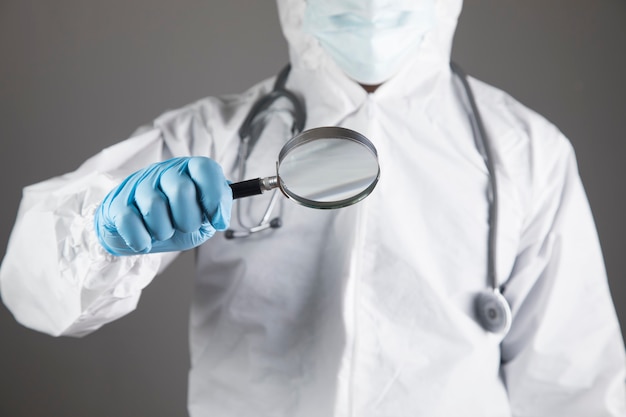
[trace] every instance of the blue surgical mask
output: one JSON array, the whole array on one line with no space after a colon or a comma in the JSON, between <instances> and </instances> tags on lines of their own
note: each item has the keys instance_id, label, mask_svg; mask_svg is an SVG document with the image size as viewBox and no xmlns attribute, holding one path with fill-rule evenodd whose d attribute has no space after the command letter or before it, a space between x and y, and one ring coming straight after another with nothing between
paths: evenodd
<instances>
[{"instance_id":1,"label":"blue surgical mask","mask_svg":"<svg viewBox=\"0 0 626 417\"><path fill-rule=\"evenodd\" d=\"M304 30L318 39L322 47L348 76L363 85L375 85L383 83L395 75L414 55L424 36L434 25L436 19L435 14L434 0L307 0L304 22Z\"/></svg>"}]
</instances>

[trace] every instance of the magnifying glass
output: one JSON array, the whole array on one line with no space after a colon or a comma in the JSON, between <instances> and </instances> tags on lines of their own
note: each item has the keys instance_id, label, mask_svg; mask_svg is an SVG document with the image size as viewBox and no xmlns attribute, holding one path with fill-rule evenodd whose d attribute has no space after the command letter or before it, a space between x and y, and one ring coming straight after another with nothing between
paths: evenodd
<instances>
[{"instance_id":1,"label":"magnifying glass","mask_svg":"<svg viewBox=\"0 0 626 417\"><path fill-rule=\"evenodd\" d=\"M234 199L256 195L277 188L288 198L306 207L322 209L334 209L348 206L360 201L370 194L377 184L380 173L377 152L373 144L363 135L353 130L337 127L321 127L304 131L288 141L280 151L276 165L276 175L248 180L231 184Z\"/></svg>"}]
</instances>

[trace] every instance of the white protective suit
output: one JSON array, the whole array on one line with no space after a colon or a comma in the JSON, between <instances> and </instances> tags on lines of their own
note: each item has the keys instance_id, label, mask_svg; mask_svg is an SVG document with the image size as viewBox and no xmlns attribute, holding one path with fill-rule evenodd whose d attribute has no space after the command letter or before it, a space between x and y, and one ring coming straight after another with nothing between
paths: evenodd
<instances>
[{"instance_id":1,"label":"white protective suit","mask_svg":"<svg viewBox=\"0 0 626 417\"><path fill-rule=\"evenodd\" d=\"M379 152L382 178L372 194L357 205L342 210L318 211L282 201L283 228L229 241L220 232L197 250L197 279L191 314L191 358L189 412L195 416L348 416L352 417L395 416L624 416L624 348L606 277L596 232L570 143L552 124L498 90L474 79L470 80L492 142L499 182L500 210L497 269L513 312L513 326L504 339L484 331L473 316L473 298L487 287L488 175L449 67L451 44L462 0L438 0L436 28L427 34L414 61L371 95L345 76L311 37L300 30L305 0L279 0L279 11L293 67L286 86L304 100L308 113L306 128L338 125L361 132L373 141ZM128 140L100 152L74 172L26 188L0 274L3 300L23 325L54 335L84 335L134 310L143 289L176 254L156 254L114 258L103 251L93 231L93 212L105 195L131 172L172 156L209 155L222 164L229 178L234 179L239 127L252 103L272 88L269 79L236 96L206 98L181 109L166 113ZM271 175L278 151L287 138L289 119L279 108L247 163L248 177ZM245 212L264 212L268 195L245 200Z\"/></svg>"}]
</instances>

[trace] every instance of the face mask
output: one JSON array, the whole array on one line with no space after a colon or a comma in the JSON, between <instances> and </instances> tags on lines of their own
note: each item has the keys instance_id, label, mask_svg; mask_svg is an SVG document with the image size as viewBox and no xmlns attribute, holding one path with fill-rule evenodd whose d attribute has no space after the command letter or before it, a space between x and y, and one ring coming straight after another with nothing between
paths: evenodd
<instances>
[{"instance_id":1,"label":"face mask","mask_svg":"<svg viewBox=\"0 0 626 417\"><path fill-rule=\"evenodd\" d=\"M414 54L421 42L425 33L433 27L436 19L435 15L434 0L307 0L304 22L304 30L317 38L323 48L349 77L363 85L375 85L383 83L395 75Z\"/></svg>"}]
</instances>

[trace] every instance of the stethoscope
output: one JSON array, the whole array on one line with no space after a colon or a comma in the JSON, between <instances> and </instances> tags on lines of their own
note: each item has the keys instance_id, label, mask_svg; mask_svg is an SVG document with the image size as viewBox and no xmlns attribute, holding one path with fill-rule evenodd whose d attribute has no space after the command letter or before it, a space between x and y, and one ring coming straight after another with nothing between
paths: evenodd
<instances>
[{"instance_id":1,"label":"stethoscope","mask_svg":"<svg viewBox=\"0 0 626 417\"><path fill-rule=\"evenodd\" d=\"M306 120L306 113L303 103L289 90L285 86L291 67L289 63L278 75L274 84L272 91L255 102L249 111L238 132L240 141L237 159L238 181L243 181L245 176L246 161L257 143L266 125L266 115L272 105L281 99L286 99L289 105L288 110L291 114L292 118L291 135L295 136L303 130ZM282 227L282 221L280 215L271 217L278 200L278 190L275 189L272 193L269 203L260 221L255 226L248 226L242 221L241 203L236 204L235 215L240 226L240 230L228 229L225 233L226 239L244 238L267 229L276 229Z\"/></svg>"},{"instance_id":2,"label":"stethoscope","mask_svg":"<svg viewBox=\"0 0 626 417\"><path fill-rule=\"evenodd\" d=\"M461 82L469 106L467 110L477 143L478 148L485 161L489 176L488 193L489 203L489 222L487 267L489 288L476 296L474 306L477 320L486 331L504 336L511 327L512 315L510 307L504 296L497 276L496 259L498 216L498 203L497 178L491 145L466 74L457 64L451 63L451 69ZM291 68L288 64L278 75L271 92L253 104L238 132L240 140L237 162L237 167L240 182L244 178L247 160L265 127L269 108L280 99L286 99L293 122L291 128L292 136L302 132L306 119L306 113L303 103L290 91L285 86ZM282 224L281 216L272 216L279 197L275 189L260 221L255 226L246 226L242 220L240 204L235 205L235 213L241 229L228 229L225 234L226 239L243 238L265 230L281 228Z\"/></svg>"},{"instance_id":3,"label":"stethoscope","mask_svg":"<svg viewBox=\"0 0 626 417\"><path fill-rule=\"evenodd\" d=\"M480 293L476 297L474 306L477 319L484 329L495 334L504 335L509 331L512 320L512 312L509 304L503 295L497 274L496 256L499 200L498 202L497 178L492 148L470 85L466 73L456 64L452 62L450 65L453 72L462 83L466 97L469 103L468 111L479 149L486 164L489 176L489 227L487 264L489 289Z\"/></svg>"}]
</instances>

